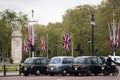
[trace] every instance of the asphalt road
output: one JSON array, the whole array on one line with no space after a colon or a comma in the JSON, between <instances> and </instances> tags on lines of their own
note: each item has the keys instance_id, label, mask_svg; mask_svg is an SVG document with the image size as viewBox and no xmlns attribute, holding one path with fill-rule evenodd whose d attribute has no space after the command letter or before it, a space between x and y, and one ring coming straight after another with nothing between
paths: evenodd
<instances>
[{"instance_id":1,"label":"asphalt road","mask_svg":"<svg viewBox=\"0 0 120 80\"><path fill-rule=\"evenodd\" d=\"M26 77L21 75L22 76L16 75L8 75L4 77L5 76L0 77L0 80L120 80L120 74L117 76L111 76L113 75L107 76L100 75L96 76L63 76L59 75L51 76L47 75L49 76L42 75L38 76L31 75ZM119 69L120 72L120 66L118 67Z\"/></svg>"}]
</instances>

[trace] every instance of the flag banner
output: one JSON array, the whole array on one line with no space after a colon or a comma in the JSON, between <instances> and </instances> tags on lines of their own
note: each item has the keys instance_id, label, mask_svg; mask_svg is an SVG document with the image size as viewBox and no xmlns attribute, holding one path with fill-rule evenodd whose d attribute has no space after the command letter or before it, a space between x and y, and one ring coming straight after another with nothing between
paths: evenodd
<instances>
[{"instance_id":1,"label":"flag banner","mask_svg":"<svg viewBox=\"0 0 120 80\"><path fill-rule=\"evenodd\" d=\"M38 45L37 44L37 33L35 31L34 38L34 46Z\"/></svg>"},{"instance_id":2,"label":"flag banner","mask_svg":"<svg viewBox=\"0 0 120 80\"><path fill-rule=\"evenodd\" d=\"M32 44L32 28L29 23L27 27L28 35L28 43L29 45Z\"/></svg>"},{"instance_id":3,"label":"flag banner","mask_svg":"<svg viewBox=\"0 0 120 80\"><path fill-rule=\"evenodd\" d=\"M70 40L70 36L69 35L65 33L63 39L63 48L65 51L69 50Z\"/></svg>"},{"instance_id":4,"label":"flag banner","mask_svg":"<svg viewBox=\"0 0 120 80\"><path fill-rule=\"evenodd\" d=\"M41 48L42 52L46 52L45 41L43 37L41 37Z\"/></svg>"},{"instance_id":5,"label":"flag banner","mask_svg":"<svg viewBox=\"0 0 120 80\"><path fill-rule=\"evenodd\" d=\"M116 22L112 23L108 23L109 32L110 40L110 45L111 47L116 46L120 45L119 44L119 39L120 27L120 23L118 26L117 22L115 23Z\"/></svg>"},{"instance_id":6,"label":"flag banner","mask_svg":"<svg viewBox=\"0 0 120 80\"><path fill-rule=\"evenodd\" d=\"M23 48L24 53L27 53L28 51L28 42L24 41L24 50Z\"/></svg>"},{"instance_id":7,"label":"flag banner","mask_svg":"<svg viewBox=\"0 0 120 80\"><path fill-rule=\"evenodd\" d=\"M118 29L116 42L117 42L117 46L119 46L120 44L120 40L119 42L120 38L120 22L118 25Z\"/></svg>"},{"instance_id":8,"label":"flag banner","mask_svg":"<svg viewBox=\"0 0 120 80\"><path fill-rule=\"evenodd\" d=\"M109 41L110 43L110 47L114 46L113 45L113 34L112 30L111 25L112 24L108 23L109 33L109 37L110 37Z\"/></svg>"}]
</instances>

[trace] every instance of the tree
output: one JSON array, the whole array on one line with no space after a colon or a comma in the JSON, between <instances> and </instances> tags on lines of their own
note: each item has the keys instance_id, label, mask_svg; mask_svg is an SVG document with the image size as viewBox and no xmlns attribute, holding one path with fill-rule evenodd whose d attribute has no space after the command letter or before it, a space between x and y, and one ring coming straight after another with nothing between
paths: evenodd
<instances>
[{"instance_id":1,"label":"tree","mask_svg":"<svg viewBox=\"0 0 120 80\"><path fill-rule=\"evenodd\" d=\"M6 10L2 12L0 12L0 31L1 29L0 34L1 35L0 42L0 49L2 52L2 56L9 57L10 57L10 53L11 51L10 52L11 46L11 35L12 31L11 22L15 20L20 21L23 27L25 26L28 20L27 21L27 16L21 12L18 13L18 14L15 12L11 10Z\"/></svg>"}]
</instances>

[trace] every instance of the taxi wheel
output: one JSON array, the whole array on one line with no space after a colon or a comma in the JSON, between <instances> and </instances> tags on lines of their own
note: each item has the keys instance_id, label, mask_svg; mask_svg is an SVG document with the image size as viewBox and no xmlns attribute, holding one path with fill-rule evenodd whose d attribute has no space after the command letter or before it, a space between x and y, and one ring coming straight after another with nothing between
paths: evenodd
<instances>
[{"instance_id":1,"label":"taxi wheel","mask_svg":"<svg viewBox=\"0 0 120 80\"><path fill-rule=\"evenodd\" d=\"M30 73L26 72L25 71L24 76L28 76L29 74Z\"/></svg>"}]
</instances>

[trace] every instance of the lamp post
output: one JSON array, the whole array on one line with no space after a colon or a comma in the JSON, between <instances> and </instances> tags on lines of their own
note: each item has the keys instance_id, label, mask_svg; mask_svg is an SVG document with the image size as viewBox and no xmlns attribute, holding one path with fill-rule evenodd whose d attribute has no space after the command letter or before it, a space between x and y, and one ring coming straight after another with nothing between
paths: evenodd
<instances>
[{"instance_id":1,"label":"lamp post","mask_svg":"<svg viewBox=\"0 0 120 80\"><path fill-rule=\"evenodd\" d=\"M95 23L94 14L92 14L91 22L92 30L92 56L95 56L94 51L94 29Z\"/></svg>"},{"instance_id":2,"label":"lamp post","mask_svg":"<svg viewBox=\"0 0 120 80\"><path fill-rule=\"evenodd\" d=\"M89 57L90 55L90 47L91 41L89 37L88 41L88 45Z\"/></svg>"}]
</instances>

